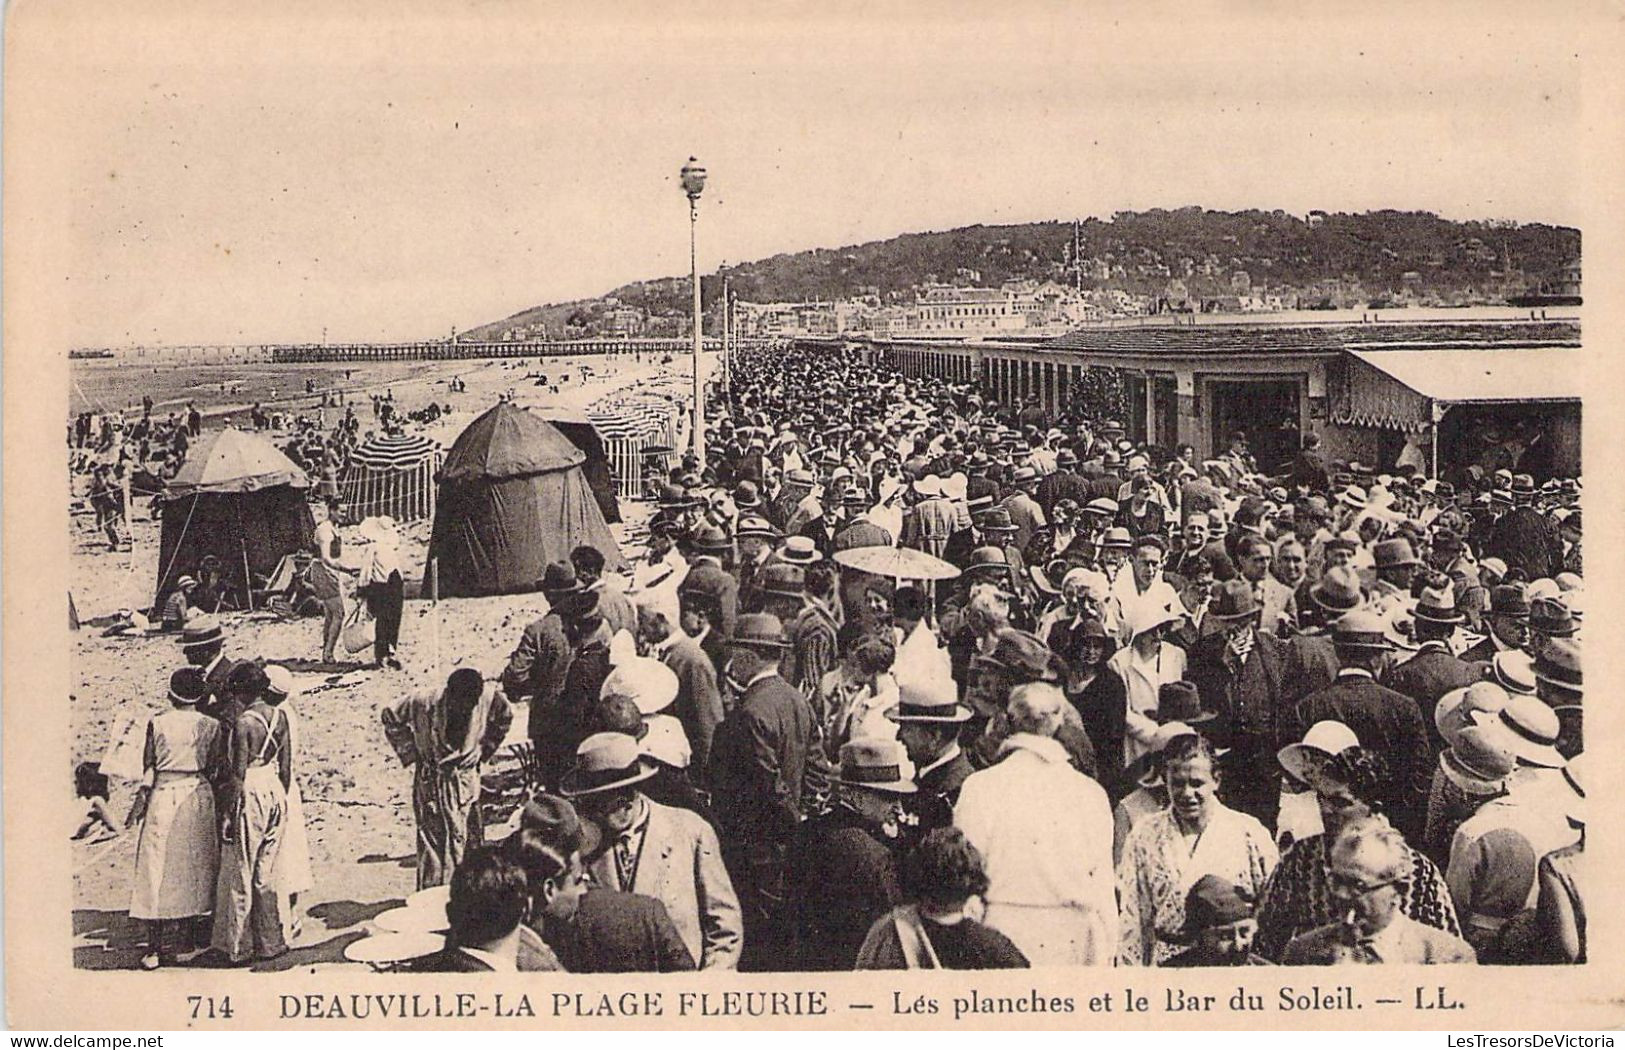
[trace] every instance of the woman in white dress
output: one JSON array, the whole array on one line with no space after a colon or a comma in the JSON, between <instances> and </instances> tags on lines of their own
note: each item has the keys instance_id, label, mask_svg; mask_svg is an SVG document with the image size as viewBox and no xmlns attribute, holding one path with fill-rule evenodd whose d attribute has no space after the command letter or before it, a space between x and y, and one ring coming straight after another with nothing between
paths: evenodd
<instances>
[{"instance_id":1,"label":"woman in white dress","mask_svg":"<svg viewBox=\"0 0 1625 1050\"><path fill-rule=\"evenodd\" d=\"M148 924L148 950L140 962L143 969L157 969L164 960L174 961L173 940L167 948L163 937L174 930L175 922L209 914L214 907L219 858L218 826L210 774L220 767L224 737L219 722L196 711L208 688L201 668L187 666L172 673L168 690L172 709L154 716L148 724L143 759L145 782L139 790L128 823L142 822L129 915Z\"/></svg>"},{"instance_id":2,"label":"woman in white dress","mask_svg":"<svg viewBox=\"0 0 1625 1050\"><path fill-rule=\"evenodd\" d=\"M1130 643L1111 656L1107 666L1122 679L1126 690L1125 735L1123 758L1125 769L1150 750L1158 726L1156 715L1160 690L1163 685L1185 679L1186 661L1185 650L1162 640L1164 630L1178 618L1171 609L1145 602L1134 611L1134 618L1129 624Z\"/></svg>"},{"instance_id":3,"label":"woman in white dress","mask_svg":"<svg viewBox=\"0 0 1625 1050\"><path fill-rule=\"evenodd\" d=\"M1119 908L1121 920L1119 962L1124 965L1160 965L1180 951L1185 922L1184 907L1190 887L1205 875L1215 875L1238 887L1245 898L1258 901L1279 857L1272 837L1255 818L1223 806L1218 800L1215 751L1207 740L1193 733L1172 738L1164 752L1163 770L1170 806L1139 821L1129 833L1118 867Z\"/></svg>"},{"instance_id":4,"label":"woman in white dress","mask_svg":"<svg viewBox=\"0 0 1625 1050\"><path fill-rule=\"evenodd\" d=\"M276 858L273 879L277 889L286 902L282 914L286 939L291 941L298 936L302 922L298 907L299 895L313 887L307 832L302 807L302 795L296 768L287 789L287 818L282 840ZM292 675L286 668L276 665L267 665L265 671L270 684L268 690L284 698L276 706L286 717L290 750L296 761L299 754L299 715L293 702L298 695Z\"/></svg>"}]
</instances>

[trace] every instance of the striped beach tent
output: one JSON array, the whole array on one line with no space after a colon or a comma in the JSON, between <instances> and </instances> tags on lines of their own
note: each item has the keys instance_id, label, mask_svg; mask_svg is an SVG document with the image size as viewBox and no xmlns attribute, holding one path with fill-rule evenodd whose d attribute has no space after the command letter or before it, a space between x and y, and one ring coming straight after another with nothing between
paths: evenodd
<instances>
[{"instance_id":1,"label":"striped beach tent","mask_svg":"<svg viewBox=\"0 0 1625 1050\"><path fill-rule=\"evenodd\" d=\"M443 457L440 446L425 436L412 434L372 435L354 450L340 478L340 494L351 516L356 519L387 515L402 523L430 518L434 515L436 492L435 476Z\"/></svg>"},{"instance_id":2,"label":"striped beach tent","mask_svg":"<svg viewBox=\"0 0 1625 1050\"><path fill-rule=\"evenodd\" d=\"M642 469L644 449L653 446L671 446L677 437L677 409L671 398L650 394L632 394L595 403L588 411L589 419L604 441L615 476L617 491L622 498L640 495L644 487Z\"/></svg>"}]
</instances>

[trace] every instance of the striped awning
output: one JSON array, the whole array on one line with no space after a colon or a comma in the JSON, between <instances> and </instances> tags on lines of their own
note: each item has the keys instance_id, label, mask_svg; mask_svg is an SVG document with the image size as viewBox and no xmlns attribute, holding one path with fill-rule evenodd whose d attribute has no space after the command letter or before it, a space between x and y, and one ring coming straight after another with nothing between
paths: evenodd
<instances>
[{"instance_id":1,"label":"striped awning","mask_svg":"<svg viewBox=\"0 0 1625 1050\"><path fill-rule=\"evenodd\" d=\"M649 394L594 404L588 411L588 418L604 439L625 438L641 438L664 432L671 423L673 407L670 401Z\"/></svg>"},{"instance_id":2,"label":"striped awning","mask_svg":"<svg viewBox=\"0 0 1625 1050\"><path fill-rule=\"evenodd\" d=\"M352 463L375 469L407 469L433 457L439 452L439 445L424 435L393 435L373 436L356 448L351 457Z\"/></svg>"}]
</instances>

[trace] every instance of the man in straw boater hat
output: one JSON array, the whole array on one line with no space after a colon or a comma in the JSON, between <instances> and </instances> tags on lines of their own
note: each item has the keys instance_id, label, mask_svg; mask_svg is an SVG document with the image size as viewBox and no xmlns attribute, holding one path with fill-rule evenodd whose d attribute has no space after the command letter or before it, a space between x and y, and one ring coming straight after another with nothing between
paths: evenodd
<instances>
[{"instance_id":1,"label":"man in straw boater hat","mask_svg":"<svg viewBox=\"0 0 1625 1050\"><path fill-rule=\"evenodd\" d=\"M1204 709L1217 713L1218 725L1212 734L1215 742L1229 749L1220 771L1226 790L1226 805L1254 817L1267 826L1275 825L1279 783L1272 760L1279 740L1287 735L1291 717L1281 698L1288 656L1285 644L1258 624L1262 611L1252 583L1240 577L1220 584L1203 621L1212 628L1192 648L1187 678L1198 686Z\"/></svg>"},{"instance_id":2,"label":"man in straw boater hat","mask_svg":"<svg viewBox=\"0 0 1625 1050\"><path fill-rule=\"evenodd\" d=\"M811 709L806 698L778 673L787 643L780 618L763 612L741 615L733 635L728 638L725 678L734 703L714 735L710 770L712 792L722 836L723 856L741 901L745 934L744 968L768 968L789 949L782 921L784 865L792 838L801 820L806 762L814 731Z\"/></svg>"},{"instance_id":3,"label":"man in straw boater hat","mask_svg":"<svg viewBox=\"0 0 1625 1050\"><path fill-rule=\"evenodd\" d=\"M903 661L895 669L899 700L885 715L897 725L897 736L914 766L917 792L909 802L916 819L914 831L920 836L934 828L950 826L962 785L975 769L959 745L959 735L973 714L968 706L959 703L955 683L926 658Z\"/></svg>"},{"instance_id":4,"label":"man in straw boater hat","mask_svg":"<svg viewBox=\"0 0 1625 1050\"><path fill-rule=\"evenodd\" d=\"M1323 720L1340 721L1352 729L1363 746L1379 752L1387 759L1393 775L1385 785L1387 810L1403 833L1419 840L1424 823L1433 763L1427 728L1414 700L1378 683L1379 673L1385 668L1394 647L1385 635L1383 618L1368 609L1358 609L1339 618L1333 626L1333 640L1341 668L1331 684L1305 697L1296 707L1296 724L1306 727Z\"/></svg>"},{"instance_id":5,"label":"man in straw boater hat","mask_svg":"<svg viewBox=\"0 0 1625 1050\"><path fill-rule=\"evenodd\" d=\"M694 812L653 802L638 787L657 773L654 764L642 754L637 738L621 733L596 733L586 738L578 748L576 764L561 783L561 790L602 833L602 851L588 862L596 883L606 888L645 895L660 900L700 969L736 969L742 945L742 927L738 897L722 861L720 844L709 824Z\"/></svg>"},{"instance_id":6,"label":"man in straw boater hat","mask_svg":"<svg viewBox=\"0 0 1625 1050\"><path fill-rule=\"evenodd\" d=\"M849 740L840 750L840 763L829 811L800 825L790 856L786 884L795 951L795 970L851 970L871 924L901 902L892 845L899 835L906 797L915 794L914 767L900 742L876 737Z\"/></svg>"},{"instance_id":7,"label":"man in straw boater hat","mask_svg":"<svg viewBox=\"0 0 1625 1050\"><path fill-rule=\"evenodd\" d=\"M1451 640L1465 620L1464 614L1457 608L1452 590L1446 586L1428 586L1423 588L1413 611L1414 637L1421 644L1416 654L1389 671L1385 679L1386 686L1413 698L1425 721L1429 721L1440 698L1449 691L1471 685L1484 677L1485 667L1458 658L1452 650Z\"/></svg>"}]
</instances>

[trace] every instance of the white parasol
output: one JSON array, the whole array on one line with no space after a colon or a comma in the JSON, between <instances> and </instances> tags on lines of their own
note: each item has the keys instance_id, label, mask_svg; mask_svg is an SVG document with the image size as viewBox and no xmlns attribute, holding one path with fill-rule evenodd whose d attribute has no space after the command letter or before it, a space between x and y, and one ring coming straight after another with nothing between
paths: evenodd
<instances>
[{"instance_id":1,"label":"white parasol","mask_svg":"<svg viewBox=\"0 0 1625 1050\"><path fill-rule=\"evenodd\" d=\"M959 569L948 562L922 551L906 548L876 545L853 548L835 552L833 558L839 565L878 576L900 579L932 581L954 579L961 574Z\"/></svg>"}]
</instances>

